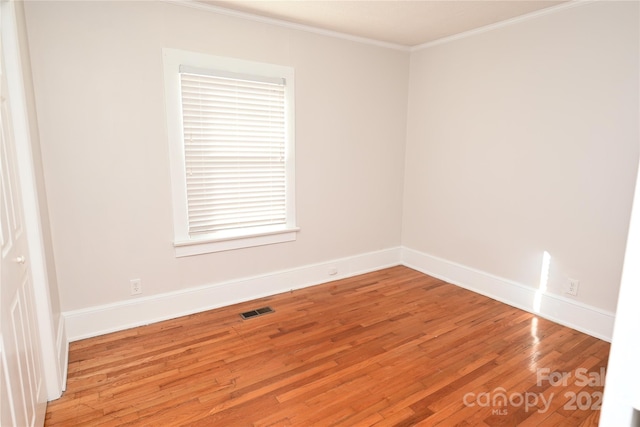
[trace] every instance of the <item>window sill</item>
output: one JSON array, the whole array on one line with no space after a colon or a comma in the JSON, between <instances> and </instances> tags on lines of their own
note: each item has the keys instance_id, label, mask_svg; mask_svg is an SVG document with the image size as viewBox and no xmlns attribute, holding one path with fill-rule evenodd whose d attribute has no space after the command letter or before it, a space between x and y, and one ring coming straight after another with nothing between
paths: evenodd
<instances>
[{"instance_id":1,"label":"window sill","mask_svg":"<svg viewBox=\"0 0 640 427\"><path fill-rule=\"evenodd\" d=\"M200 239L183 240L174 242L175 255L177 258L244 248L287 242L296 240L297 233L300 229L296 227L281 228L266 227L259 230L252 230L251 234L221 233L215 237L210 236Z\"/></svg>"}]
</instances>

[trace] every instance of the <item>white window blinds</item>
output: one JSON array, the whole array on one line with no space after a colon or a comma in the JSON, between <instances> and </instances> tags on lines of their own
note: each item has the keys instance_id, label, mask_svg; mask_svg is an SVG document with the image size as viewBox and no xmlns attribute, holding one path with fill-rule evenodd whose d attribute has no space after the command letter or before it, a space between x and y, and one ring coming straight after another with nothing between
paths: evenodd
<instances>
[{"instance_id":1,"label":"white window blinds","mask_svg":"<svg viewBox=\"0 0 640 427\"><path fill-rule=\"evenodd\" d=\"M196 236L225 230L283 224L287 223L285 162L286 126L285 84L284 79L261 78L223 72L202 71L181 66L180 71L188 220L188 236Z\"/></svg>"}]
</instances>

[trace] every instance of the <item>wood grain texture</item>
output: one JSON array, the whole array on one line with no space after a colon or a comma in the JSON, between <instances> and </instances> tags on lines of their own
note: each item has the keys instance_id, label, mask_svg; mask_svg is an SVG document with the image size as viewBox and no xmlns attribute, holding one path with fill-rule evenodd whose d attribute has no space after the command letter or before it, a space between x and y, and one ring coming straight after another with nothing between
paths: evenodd
<instances>
[{"instance_id":1,"label":"wood grain texture","mask_svg":"<svg viewBox=\"0 0 640 427\"><path fill-rule=\"evenodd\" d=\"M610 344L402 266L380 271L275 296L72 343L67 390L61 398L49 404L46 417L47 426L477 426L596 426L599 415L597 408L603 381L595 376L607 363ZM242 321L238 313L270 305L276 312ZM508 399L503 407L500 392ZM564 372L570 375L563 380L559 376Z\"/></svg>"}]
</instances>

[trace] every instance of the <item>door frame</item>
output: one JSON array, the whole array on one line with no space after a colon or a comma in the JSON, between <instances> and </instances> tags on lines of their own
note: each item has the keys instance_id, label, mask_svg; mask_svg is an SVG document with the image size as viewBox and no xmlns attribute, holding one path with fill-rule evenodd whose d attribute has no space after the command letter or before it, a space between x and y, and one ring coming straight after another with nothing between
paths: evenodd
<instances>
[{"instance_id":1,"label":"door frame","mask_svg":"<svg viewBox=\"0 0 640 427\"><path fill-rule=\"evenodd\" d=\"M2 38L7 81L15 143L15 150L17 161L17 171L21 189L25 232L28 246L27 253L33 285L37 323L40 337L41 357L48 400L58 399L66 386L68 352L68 344L64 330L64 323L60 313L55 316L52 309L44 242L42 231L40 211L33 159L32 145L22 65L22 60L15 3L9 0L0 0L1 11L0 34Z\"/></svg>"}]
</instances>

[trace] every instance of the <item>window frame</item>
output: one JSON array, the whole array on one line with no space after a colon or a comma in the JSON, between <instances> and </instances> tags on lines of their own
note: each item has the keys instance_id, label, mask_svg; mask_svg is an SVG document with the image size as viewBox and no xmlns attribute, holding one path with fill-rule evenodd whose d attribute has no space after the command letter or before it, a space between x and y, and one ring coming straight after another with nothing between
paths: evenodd
<instances>
[{"instance_id":1,"label":"window frame","mask_svg":"<svg viewBox=\"0 0 640 427\"><path fill-rule=\"evenodd\" d=\"M294 70L290 67L211 55L175 49L162 48L165 90L165 104L167 120L172 200L175 256L181 257L271 244L295 241L299 230L296 224L295 209L295 121ZM184 138L182 122L182 108L179 70L181 65L203 69L286 79L285 99L286 117L287 122L285 148L285 176L286 224L225 230L193 237L189 235Z\"/></svg>"}]
</instances>

